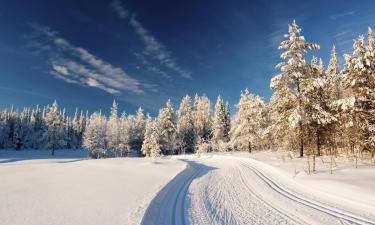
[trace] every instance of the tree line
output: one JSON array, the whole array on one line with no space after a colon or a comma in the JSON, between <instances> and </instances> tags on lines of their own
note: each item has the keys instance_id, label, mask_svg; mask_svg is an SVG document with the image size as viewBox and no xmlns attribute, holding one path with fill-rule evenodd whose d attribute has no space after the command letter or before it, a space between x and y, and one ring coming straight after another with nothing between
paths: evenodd
<instances>
[{"instance_id":1,"label":"tree line","mask_svg":"<svg viewBox=\"0 0 375 225\"><path fill-rule=\"evenodd\" d=\"M20 149L24 148L49 149L78 148L88 148L92 157L125 156L132 152L138 152L146 156L155 157L163 155L216 151L249 151L265 149L281 149L295 151L301 157L312 157L314 170L315 158L324 154L334 156L343 152L356 158L365 154L374 157L375 151L375 116L375 51L373 30L369 27L366 39L362 34L354 41L352 54L344 54L344 66L340 71L338 58L334 45L326 68L322 59L313 56L308 60L308 55L310 51L319 49L319 45L307 42L301 32L301 28L293 21L279 47L282 61L276 66L281 72L272 79L270 85L274 92L269 102L247 90L241 92L235 115L231 116L229 104L219 96L213 108L208 97L196 95L194 99L187 95L182 100L177 111L169 99L155 118L145 114L141 107L134 116L123 113L119 116L117 103L113 102L111 113L108 117L100 112L95 112L90 115L76 112L73 117L67 116L64 109L59 109L56 102L42 109L38 106L32 109L25 108L21 113L13 109L0 112L0 148L9 148Z\"/></svg>"}]
</instances>

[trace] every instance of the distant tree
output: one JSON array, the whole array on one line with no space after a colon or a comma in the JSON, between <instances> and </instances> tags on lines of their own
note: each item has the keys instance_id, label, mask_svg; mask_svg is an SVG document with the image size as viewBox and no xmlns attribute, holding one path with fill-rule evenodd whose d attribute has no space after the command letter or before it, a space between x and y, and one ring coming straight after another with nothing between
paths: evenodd
<instances>
[{"instance_id":1,"label":"distant tree","mask_svg":"<svg viewBox=\"0 0 375 225\"><path fill-rule=\"evenodd\" d=\"M212 140L216 143L225 141L225 136L227 136L226 131L226 116L225 107L223 101L219 95L218 97L215 106L215 112L213 121L212 130L213 135L212 136Z\"/></svg>"},{"instance_id":2,"label":"distant tree","mask_svg":"<svg viewBox=\"0 0 375 225\"><path fill-rule=\"evenodd\" d=\"M90 157L94 158L98 158L103 157L106 155L106 139L105 141L106 133L106 119L101 113L95 112L90 117L88 121L87 126L84 133L84 138L83 143L84 147L88 149Z\"/></svg>"},{"instance_id":3,"label":"distant tree","mask_svg":"<svg viewBox=\"0 0 375 225\"><path fill-rule=\"evenodd\" d=\"M234 149L250 152L260 147L263 132L264 126L262 126L263 118L263 113L265 109L265 104L262 98L258 96L253 95L246 89L245 91L241 92L241 96L238 105L237 104L238 111L234 119L234 123L230 132L231 136L231 143Z\"/></svg>"},{"instance_id":4,"label":"distant tree","mask_svg":"<svg viewBox=\"0 0 375 225\"><path fill-rule=\"evenodd\" d=\"M43 138L45 145L44 147L47 149L51 149L52 150L51 154L54 155L56 149L61 149L66 147L66 136L64 124L64 119L63 115L58 109L58 105L56 101L54 101L52 105L53 106L47 107L44 119L44 124L45 122L46 129L43 134Z\"/></svg>"},{"instance_id":5,"label":"distant tree","mask_svg":"<svg viewBox=\"0 0 375 225\"><path fill-rule=\"evenodd\" d=\"M180 153L190 153L194 152L195 148L196 139L196 135L194 127L193 116L191 104L191 99L187 94L182 100L178 111L177 112L178 121L177 124L177 130Z\"/></svg>"},{"instance_id":6,"label":"distant tree","mask_svg":"<svg viewBox=\"0 0 375 225\"><path fill-rule=\"evenodd\" d=\"M207 141L211 138L212 130L211 106L211 103L207 96L203 95L204 96L200 96L196 95L194 100L193 113L193 118L195 131L198 138L204 140L202 141Z\"/></svg>"},{"instance_id":7,"label":"distant tree","mask_svg":"<svg viewBox=\"0 0 375 225\"><path fill-rule=\"evenodd\" d=\"M227 142L229 141L230 137L229 138L229 133L231 128L231 124L230 109L229 104L230 103L226 102L224 112L225 112L224 123L224 141Z\"/></svg>"},{"instance_id":8,"label":"distant tree","mask_svg":"<svg viewBox=\"0 0 375 225\"><path fill-rule=\"evenodd\" d=\"M160 138L157 127L157 123L155 120L151 120L147 123L144 141L142 145L142 153L148 157L152 157L153 158L161 156L162 152L160 143L159 142Z\"/></svg>"},{"instance_id":9,"label":"distant tree","mask_svg":"<svg viewBox=\"0 0 375 225\"><path fill-rule=\"evenodd\" d=\"M111 114L107 123L106 138L107 148L113 152L115 153L115 157L119 152L120 136L119 127L118 110L118 106L115 100L114 99L111 109Z\"/></svg>"},{"instance_id":10,"label":"distant tree","mask_svg":"<svg viewBox=\"0 0 375 225\"><path fill-rule=\"evenodd\" d=\"M160 138L159 142L160 142L163 154L167 155L168 154L173 154L176 142L176 118L172 104L171 100L167 100L166 107L159 110L159 112L158 116L156 120L156 124Z\"/></svg>"}]
</instances>

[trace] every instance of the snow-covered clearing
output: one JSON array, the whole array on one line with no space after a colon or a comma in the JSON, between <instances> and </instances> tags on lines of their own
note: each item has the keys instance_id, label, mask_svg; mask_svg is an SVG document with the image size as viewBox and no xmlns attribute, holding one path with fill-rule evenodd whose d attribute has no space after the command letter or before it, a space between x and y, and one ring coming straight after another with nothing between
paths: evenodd
<instances>
[{"instance_id":1,"label":"snow-covered clearing","mask_svg":"<svg viewBox=\"0 0 375 225\"><path fill-rule=\"evenodd\" d=\"M166 159L155 160L142 158L116 158L100 160L86 160L87 151L68 151L57 151L55 157L50 157L50 151L0 151L0 216L2 225L33 225L50 224L57 225L114 224L139 224L147 206L156 193L187 165L180 160Z\"/></svg>"},{"instance_id":2,"label":"snow-covered clearing","mask_svg":"<svg viewBox=\"0 0 375 225\"><path fill-rule=\"evenodd\" d=\"M292 159L279 152L238 153L177 156L155 160L144 158L120 158L97 160L87 160L85 151L57 151L56 157L50 157L48 151L0 151L0 213L1 223L6 225L31 224L161 224L295 224L375 224L375 168L370 162L360 163L357 170L353 162L338 158L334 174L330 174L329 167L321 159L317 160L317 174L307 175L303 169L306 165L305 159Z\"/></svg>"}]
</instances>

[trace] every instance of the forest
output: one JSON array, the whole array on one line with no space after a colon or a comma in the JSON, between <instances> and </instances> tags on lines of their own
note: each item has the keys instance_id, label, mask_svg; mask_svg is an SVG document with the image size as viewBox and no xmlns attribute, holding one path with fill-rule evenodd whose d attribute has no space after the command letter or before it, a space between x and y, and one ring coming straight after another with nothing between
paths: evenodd
<instances>
[{"instance_id":1,"label":"forest","mask_svg":"<svg viewBox=\"0 0 375 225\"><path fill-rule=\"evenodd\" d=\"M366 157L373 158L375 154L375 52L374 35L372 29L368 28L367 36L361 35L354 41L352 53L343 55L344 65L340 66L334 45L328 64L324 65L323 60L312 55L314 50L318 50L320 45L307 42L301 32L301 28L294 21L289 27L285 40L279 46L281 62L275 66L280 72L270 80L270 86L274 91L270 100L266 101L261 97L253 94L247 89L242 91L234 113L230 114L230 105L219 95L214 105L206 95L185 96L176 110L169 99L156 117L152 117L139 108L135 114L119 113L116 101L112 103L111 114L107 116L100 112L89 113L77 110L73 116L67 115L64 108L59 107L56 101L50 105L18 110L13 108L0 111L0 149L50 149L53 153L60 149L87 149L92 158L115 157L124 157L130 154L149 157L156 157L175 154L236 151L256 151L268 149L290 151L300 157L307 157L313 172L315 168L315 158L324 155L331 156L331 163L338 154L343 154L356 160Z\"/></svg>"}]
</instances>

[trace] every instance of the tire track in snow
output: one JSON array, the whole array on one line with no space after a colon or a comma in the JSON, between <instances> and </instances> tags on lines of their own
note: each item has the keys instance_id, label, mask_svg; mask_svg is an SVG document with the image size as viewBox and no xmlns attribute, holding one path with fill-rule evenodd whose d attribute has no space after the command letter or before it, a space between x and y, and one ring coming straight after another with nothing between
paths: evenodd
<instances>
[{"instance_id":1,"label":"tire track in snow","mask_svg":"<svg viewBox=\"0 0 375 225\"><path fill-rule=\"evenodd\" d=\"M188 162L188 166L167 184L155 197L151 202L146 211L142 219L141 224L144 225L187 225L186 214L187 216L186 207L185 209L186 204L187 192L190 184L192 180L204 172L204 166L193 162Z\"/></svg>"},{"instance_id":2,"label":"tire track in snow","mask_svg":"<svg viewBox=\"0 0 375 225\"><path fill-rule=\"evenodd\" d=\"M274 181L265 175L257 169L246 162L242 161L241 165L249 169L253 172L264 182L272 189L281 195L291 200L308 207L321 212L325 213L338 219L341 221L344 221L350 224L368 224L375 225L375 221L371 221L371 220L342 211L322 204L317 202L313 200L308 199L290 191L278 184Z\"/></svg>"},{"instance_id":3,"label":"tire track in snow","mask_svg":"<svg viewBox=\"0 0 375 225\"><path fill-rule=\"evenodd\" d=\"M217 170L211 171L203 177L195 180L190 187L189 191L192 204L189 210L189 214L192 224L232 225L253 224L305 224L307 223L297 221L286 215L277 211L263 200L255 195L255 188L251 192L245 185L248 180L241 182L241 172L244 171L240 169L238 160L227 159L221 160L216 161L210 161L214 167L219 167Z\"/></svg>"},{"instance_id":4,"label":"tire track in snow","mask_svg":"<svg viewBox=\"0 0 375 225\"><path fill-rule=\"evenodd\" d=\"M273 210L274 212L279 214L283 217L289 219L289 222L296 224L306 224L298 218L294 218L290 216L273 206L263 199L249 186L248 182L244 181L247 180L244 178L242 170L239 168L238 167L239 172L239 176L242 184L245 186L248 191L248 193L251 193L253 197L257 198L257 200L261 202L269 208Z\"/></svg>"}]
</instances>

